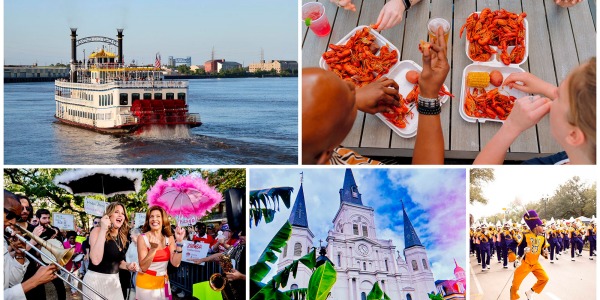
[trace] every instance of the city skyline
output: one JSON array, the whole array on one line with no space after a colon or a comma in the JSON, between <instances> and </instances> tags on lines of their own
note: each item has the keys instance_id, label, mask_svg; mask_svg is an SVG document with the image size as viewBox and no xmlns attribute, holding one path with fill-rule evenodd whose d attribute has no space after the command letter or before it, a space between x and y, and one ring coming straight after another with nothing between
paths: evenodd
<instances>
[{"instance_id":1,"label":"city skyline","mask_svg":"<svg viewBox=\"0 0 600 300\"><path fill-rule=\"evenodd\" d=\"M4 4L4 65L31 65L35 63L41 66L59 63L68 64L70 59L70 27L77 28L78 39L90 36L103 36L116 39L117 28L124 28L123 48L125 63L130 64L134 59L139 65L154 64L156 53L161 54L163 64L168 63L168 57L181 58L192 56L192 65L202 65L210 59L213 46L215 50L215 58L238 62L245 66L260 61L262 47L265 60L298 60L297 38L298 22L292 21L297 18L298 5L291 5L285 1L264 0L257 4L244 1L215 2L197 1L120 1L110 0L102 2L101 8L96 2L84 2L69 0L63 0L58 2L38 1L28 2L12 1ZM107 44L89 43L77 47L77 59L81 60L85 49L86 56L103 45L111 50Z\"/></svg>"},{"instance_id":2,"label":"city skyline","mask_svg":"<svg viewBox=\"0 0 600 300\"><path fill-rule=\"evenodd\" d=\"M377 239L392 239L396 249L402 253L404 249L403 221L401 199L403 199L407 213L421 241L426 248L435 279L454 279L454 258L464 268L466 248L464 242L466 218L465 211L465 170L454 169L432 170L366 169L352 169L364 205L374 208ZM313 242L317 247L319 239L325 241L329 230L333 230L332 222L339 207L339 191L342 187L345 169L306 169L253 169L250 173L250 190L281 186L290 186L294 188L292 195L290 208L281 205L272 223L267 224L263 221L256 226L252 226L250 234L250 264L254 264L274 234L288 219L300 186L300 172L304 172L303 185L309 228L315 235ZM276 274L277 265L273 265L268 278ZM438 188L432 189L431 184Z\"/></svg>"}]
</instances>

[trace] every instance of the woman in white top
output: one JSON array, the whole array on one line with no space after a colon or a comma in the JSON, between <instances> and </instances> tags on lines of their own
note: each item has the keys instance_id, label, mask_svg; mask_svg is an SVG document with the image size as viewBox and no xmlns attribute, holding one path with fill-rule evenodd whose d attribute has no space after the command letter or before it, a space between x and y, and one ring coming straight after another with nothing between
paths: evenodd
<instances>
[{"instance_id":1,"label":"woman in white top","mask_svg":"<svg viewBox=\"0 0 600 300\"><path fill-rule=\"evenodd\" d=\"M170 288L167 272L167 267L169 262L176 267L180 266L182 255L183 240L186 232L180 227L175 228L175 239L172 235L167 213L161 207L153 206L148 209L146 217L145 223L142 229L143 233L138 238L138 257L141 270L137 275L136 284L136 299L172 299Z\"/></svg>"}]
</instances>

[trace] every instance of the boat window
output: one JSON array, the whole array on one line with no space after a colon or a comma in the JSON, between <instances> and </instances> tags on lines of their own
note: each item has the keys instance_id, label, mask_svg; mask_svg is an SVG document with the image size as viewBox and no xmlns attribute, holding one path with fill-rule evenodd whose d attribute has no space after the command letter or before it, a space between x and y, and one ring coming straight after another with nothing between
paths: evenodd
<instances>
[{"instance_id":1,"label":"boat window","mask_svg":"<svg viewBox=\"0 0 600 300\"><path fill-rule=\"evenodd\" d=\"M186 94L184 93L178 93L177 98L181 100L185 100L186 96Z\"/></svg>"},{"instance_id":2,"label":"boat window","mask_svg":"<svg viewBox=\"0 0 600 300\"><path fill-rule=\"evenodd\" d=\"M166 93L166 99L175 99L174 97L174 93Z\"/></svg>"},{"instance_id":3,"label":"boat window","mask_svg":"<svg viewBox=\"0 0 600 300\"><path fill-rule=\"evenodd\" d=\"M143 99L146 100L152 99L152 94L150 93L144 93L143 95Z\"/></svg>"},{"instance_id":4,"label":"boat window","mask_svg":"<svg viewBox=\"0 0 600 300\"><path fill-rule=\"evenodd\" d=\"M132 96L132 102L135 100L139 100L140 98L140 94L138 93L133 93Z\"/></svg>"},{"instance_id":5,"label":"boat window","mask_svg":"<svg viewBox=\"0 0 600 300\"><path fill-rule=\"evenodd\" d=\"M128 105L128 94L126 93L120 93L120 101L119 99L120 103L118 104L123 105Z\"/></svg>"},{"instance_id":6,"label":"boat window","mask_svg":"<svg viewBox=\"0 0 600 300\"><path fill-rule=\"evenodd\" d=\"M154 95L154 99L157 100L162 100L162 93L155 93Z\"/></svg>"}]
</instances>

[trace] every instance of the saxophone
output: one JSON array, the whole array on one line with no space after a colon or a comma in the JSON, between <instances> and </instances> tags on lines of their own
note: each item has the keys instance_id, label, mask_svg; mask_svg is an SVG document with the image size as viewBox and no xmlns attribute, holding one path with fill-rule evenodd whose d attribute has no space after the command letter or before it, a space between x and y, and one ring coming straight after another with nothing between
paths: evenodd
<instances>
[{"instance_id":1,"label":"saxophone","mask_svg":"<svg viewBox=\"0 0 600 300\"><path fill-rule=\"evenodd\" d=\"M218 273L214 273L209 280L209 284L211 288L215 291L220 291L224 300L236 300L242 298L238 298L237 291L232 287L225 274ZM223 273L230 272L233 270L233 265L231 259L231 255L235 247L231 247L230 249L223 253L219 259L219 263Z\"/></svg>"}]
</instances>

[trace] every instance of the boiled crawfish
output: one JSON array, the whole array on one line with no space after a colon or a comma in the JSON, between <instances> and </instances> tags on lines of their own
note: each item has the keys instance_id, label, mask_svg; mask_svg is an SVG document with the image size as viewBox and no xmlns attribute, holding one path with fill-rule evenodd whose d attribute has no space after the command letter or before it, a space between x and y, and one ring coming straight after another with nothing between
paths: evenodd
<instances>
[{"instance_id":1,"label":"boiled crawfish","mask_svg":"<svg viewBox=\"0 0 600 300\"><path fill-rule=\"evenodd\" d=\"M389 72L390 68L398 62L398 52L395 50L390 50L390 46L386 45L379 47L375 41L375 36L370 33L370 28L366 27L356 32L344 45L329 44L330 50L324 53L322 57L332 70L341 78L353 82L356 86L361 87L378 79Z\"/></svg>"},{"instance_id":2,"label":"boiled crawfish","mask_svg":"<svg viewBox=\"0 0 600 300\"><path fill-rule=\"evenodd\" d=\"M393 111L390 113L383 113L383 116L390 122L399 128L406 128L408 122L408 118L412 119L414 115L413 111L409 107L407 102L400 93L400 97L399 101L400 105L391 107ZM415 86L418 87L418 85Z\"/></svg>"},{"instance_id":3,"label":"boiled crawfish","mask_svg":"<svg viewBox=\"0 0 600 300\"><path fill-rule=\"evenodd\" d=\"M497 88L487 91L483 88L473 88L473 92L471 94L471 88L466 89L466 97L464 103L464 110L467 115L478 118L484 118L505 120L510 113L516 99L514 96L508 96L501 94Z\"/></svg>"},{"instance_id":4,"label":"boiled crawfish","mask_svg":"<svg viewBox=\"0 0 600 300\"><path fill-rule=\"evenodd\" d=\"M468 31L466 37L470 44L468 50L470 58L476 61L489 61L492 55L498 52L489 46L496 46L501 51L500 58L504 64L508 65L512 63L522 63L525 52L525 31L524 20L527 15L526 13L516 14L503 9L495 11L485 8L480 15L473 13L468 17L466 23L461 27L460 34L460 38L465 28ZM513 52L509 53L508 46L514 46Z\"/></svg>"}]
</instances>

